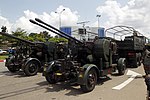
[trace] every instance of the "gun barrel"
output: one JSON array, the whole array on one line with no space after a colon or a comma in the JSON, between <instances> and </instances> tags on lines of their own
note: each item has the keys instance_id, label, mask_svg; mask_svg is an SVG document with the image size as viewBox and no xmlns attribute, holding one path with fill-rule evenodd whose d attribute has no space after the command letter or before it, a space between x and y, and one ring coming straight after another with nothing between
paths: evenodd
<instances>
[{"instance_id":1,"label":"gun barrel","mask_svg":"<svg viewBox=\"0 0 150 100\"><path fill-rule=\"evenodd\" d=\"M25 40L12 35L8 33L0 32L0 34L7 37L16 39L23 42L27 43L31 45L35 45L36 44L30 41Z\"/></svg>"},{"instance_id":2,"label":"gun barrel","mask_svg":"<svg viewBox=\"0 0 150 100\"><path fill-rule=\"evenodd\" d=\"M51 29L47 28L47 27L40 24L31 19L29 21L32 23L44 28L52 32L65 38L67 38L67 37L59 33L58 33Z\"/></svg>"},{"instance_id":3,"label":"gun barrel","mask_svg":"<svg viewBox=\"0 0 150 100\"><path fill-rule=\"evenodd\" d=\"M35 19L37 22L34 21L33 23L33 20L30 20L30 22L32 22L33 24L36 24L56 34L59 35L67 39L71 39L79 43L83 44L82 42L59 30L59 29L56 28L51 25L50 25L37 18L35 18ZM49 28L46 27L42 25L41 24L43 24L49 27ZM40 25L39 23L41 23ZM50 30L49 28L51 28ZM39 23L36 23L39 22ZM53 29L53 30L52 29ZM55 31L54 31L55 30Z\"/></svg>"}]
</instances>

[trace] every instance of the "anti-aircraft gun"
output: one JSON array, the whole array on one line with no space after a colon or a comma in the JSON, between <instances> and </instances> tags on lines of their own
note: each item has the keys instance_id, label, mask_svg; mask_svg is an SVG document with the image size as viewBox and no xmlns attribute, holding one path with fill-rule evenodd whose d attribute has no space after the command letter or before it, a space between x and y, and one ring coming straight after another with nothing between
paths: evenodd
<instances>
[{"instance_id":1,"label":"anti-aircraft gun","mask_svg":"<svg viewBox=\"0 0 150 100\"><path fill-rule=\"evenodd\" d=\"M67 39L68 39L67 52L66 54L63 58L54 60L46 64L45 68L44 66L44 71L43 73L46 79L50 84L54 84L60 81L62 82L62 81L66 82L79 84L83 92L89 92L93 90L94 89L98 79L108 74L109 74L117 69L118 69L119 74L122 75L125 73L126 65L126 59L124 58L118 58L117 54L116 53L116 47L117 49L116 43L111 40L113 39L107 38L102 38L96 37L94 41L91 42L87 41L80 41L63 32L52 26L46 23L39 19L35 18L35 20L30 20L32 23L42 27L58 35Z\"/></svg>"},{"instance_id":2,"label":"anti-aircraft gun","mask_svg":"<svg viewBox=\"0 0 150 100\"><path fill-rule=\"evenodd\" d=\"M47 47L46 43L36 42L38 43L33 42L23 39L17 37L10 34L4 32L0 32L1 35L14 39L18 40L18 42L12 55L7 58L6 59L5 65L8 69L9 71L14 73L15 72L19 71L21 68L27 76L31 76L37 74L38 71L42 70L42 67L45 61L45 55L47 52Z\"/></svg>"}]
</instances>

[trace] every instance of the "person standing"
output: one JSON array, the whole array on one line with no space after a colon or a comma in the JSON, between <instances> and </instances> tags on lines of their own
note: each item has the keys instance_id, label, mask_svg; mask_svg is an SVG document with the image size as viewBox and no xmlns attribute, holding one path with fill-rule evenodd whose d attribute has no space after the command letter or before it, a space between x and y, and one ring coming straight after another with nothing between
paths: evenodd
<instances>
[{"instance_id":1,"label":"person standing","mask_svg":"<svg viewBox=\"0 0 150 100\"><path fill-rule=\"evenodd\" d=\"M147 49L145 49L143 55L143 60L144 70L146 75L150 74L150 51Z\"/></svg>"},{"instance_id":2,"label":"person standing","mask_svg":"<svg viewBox=\"0 0 150 100\"><path fill-rule=\"evenodd\" d=\"M147 49L145 49L143 55L143 65L145 73L144 78L145 76L145 81L147 88L147 93L148 97L147 95L147 100L150 100L150 51Z\"/></svg>"}]
</instances>

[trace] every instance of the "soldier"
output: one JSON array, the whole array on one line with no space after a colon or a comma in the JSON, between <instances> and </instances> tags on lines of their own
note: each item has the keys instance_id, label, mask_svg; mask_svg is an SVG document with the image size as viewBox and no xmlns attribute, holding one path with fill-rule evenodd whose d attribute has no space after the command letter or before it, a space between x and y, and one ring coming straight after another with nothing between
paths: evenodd
<instances>
[{"instance_id":1,"label":"soldier","mask_svg":"<svg viewBox=\"0 0 150 100\"><path fill-rule=\"evenodd\" d=\"M146 49L145 48L143 55L143 60L144 70L146 75L150 74L150 51Z\"/></svg>"},{"instance_id":2,"label":"soldier","mask_svg":"<svg viewBox=\"0 0 150 100\"><path fill-rule=\"evenodd\" d=\"M147 88L147 90L148 100L150 100L150 51L148 51L145 47L143 55L143 62L144 70L146 75L143 77L145 77L145 81Z\"/></svg>"}]
</instances>

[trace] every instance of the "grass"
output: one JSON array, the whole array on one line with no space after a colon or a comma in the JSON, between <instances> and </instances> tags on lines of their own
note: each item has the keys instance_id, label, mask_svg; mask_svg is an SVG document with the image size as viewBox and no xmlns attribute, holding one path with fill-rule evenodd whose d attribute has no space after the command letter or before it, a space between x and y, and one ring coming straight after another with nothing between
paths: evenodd
<instances>
[{"instance_id":1,"label":"grass","mask_svg":"<svg viewBox=\"0 0 150 100\"><path fill-rule=\"evenodd\" d=\"M0 60L5 60L8 56L9 55L0 55Z\"/></svg>"}]
</instances>

